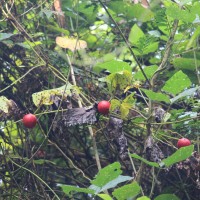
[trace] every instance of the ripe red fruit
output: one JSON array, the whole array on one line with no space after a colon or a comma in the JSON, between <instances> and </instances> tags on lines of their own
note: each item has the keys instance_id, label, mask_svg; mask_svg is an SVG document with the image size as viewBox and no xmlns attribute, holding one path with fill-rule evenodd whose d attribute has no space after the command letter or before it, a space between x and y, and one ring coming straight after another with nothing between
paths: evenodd
<instances>
[{"instance_id":1,"label":"ripe red fruit","mask_svg":"<svg viewBox=\"0 0 200 200\"><path fill-rule=\"evenodd\" d=\"M177 147L179 148L191 145L191 141L189 139L185 138L180 138L182 139L179 139L177 143Z\"/></svg>"},{"instance_id":2,"label":"ripe red fruit","mask_svg":"<svg viewBox=\"0 0 200 200\"><path fill-rule=\"evenodd\" d=\"M108 101L102 100L104 101L100 101L98 104L97 108L99 113L106 115L109 113L110 103Z\"/></svg>"},{"instance_id":3,"label":"ripe red fruit","mask_svg":"<svg viewBox=\"0 0 200 200\"><path fill-rule=\"evenodd\" d=\"M37 119L35 115L30 113L28 114L27 114L23 117L22 121L25 127L30 128L34 128L37 122Z\"/></svg>"}]
</instances>

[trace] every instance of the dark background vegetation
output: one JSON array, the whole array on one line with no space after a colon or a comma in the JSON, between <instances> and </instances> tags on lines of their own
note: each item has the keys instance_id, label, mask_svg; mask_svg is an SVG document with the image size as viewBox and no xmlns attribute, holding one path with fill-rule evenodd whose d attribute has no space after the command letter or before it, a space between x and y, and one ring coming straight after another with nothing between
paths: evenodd
<instances>
[{"instance_id":1,"label":"dark background vegetation","mask_svg":"<svg viewBox=\"0 0 200 200\"><path fill-rule=\"evenodd\" d=\"M200 60L199 45L200 28L199 30L200 5L199 1L182 1L152 0L149 5L144 1L135 5L134 1L76 1L72 0L64 1L36 0L29 1L23 0L0 0L0 97L5 97L0 102L0 199L7 199L76 199L101 199L84 193L73 193L67 196L58 184L78 186L85 189L91 185L89 180L94 178L100 169L117 161L120 162L123 175L133 176L142 189L142 194L152 199L161 194L174 194L182 200L198 200L200 191L199 172L200 168L199 159L199 86L200 82L199 71ZM66 109L92 106L102 100L112 101L111 115L102 116L97 113L98 121L90 126L86 124L66 126L64 117ZM190 139L195 148L193 155L185 161L177 163L167 168L155 168L137 159L129 157L127 152L134 153L153 162L157 162L169 156L177 150L176 143L180 137L186 137ZM56 37L67 36L71 38L70 46L77 38L87 42L87 48L71 51L68 46L64 48L56 43ZM34 129L26 129L21 122L23 115L30 112L37 114L38 124ZM108 124L111 116L123 120L123 131L114 124L111 132ZM164 90L165 83L180 71L180 77L170 82L172 90ZM31 95L46 90L48 91L35 99L41 102L37 105ZM120 144L117 139L122 136L125 140L125 144ZM56 92L51 90L62 86L64 89ZM155 97L156 93L162 93L164 100L159 96ZM173 103L167 100L175 98L178 100ZM74 85L73 69L77 86ZM110 189L107 193L111 195L114 189ZM155 92L149 96L147 91ZM75 86L70 88L69 83Z\"/></svg>"}]
</instances>

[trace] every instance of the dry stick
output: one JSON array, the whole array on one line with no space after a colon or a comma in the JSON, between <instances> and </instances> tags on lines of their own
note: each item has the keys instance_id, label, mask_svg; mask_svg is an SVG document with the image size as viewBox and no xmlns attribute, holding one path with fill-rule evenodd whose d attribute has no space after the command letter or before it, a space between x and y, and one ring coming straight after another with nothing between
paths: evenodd
<instances>
[{"instance_id":1,"label":"dry stick","mask_svg":"<svg viewBox=\"0 0 200 200\"><path fill-rule=\"evenodd\" d=\"M113 22L118 30L120 34L127 46L129 50L135 61L139 67L142 73L149 85L151 85L151 84L146 75L143 69L142 68L141 64L140 63L134 53L128 41L125 37L119 26L115 20L113 18L106 7L101 0L98 0L102 6L105 10L109 17Z\"/></svg>"},{"instance_id":2,"label":"dry stick","mask_svg":"<svg viewBox=\"0 0 200 200\"><path fill-rule=\"evenodd\" d=\"M88 128L90 134L92 138L94 151L95 155L96 163L99 171L101 169L101 165L99 156L98 152L95 138L92 127L90 125ZM73 67L72 65L69 57L67 53L67 59L70 67L70 71L73 84L74 85L76 86L76 81L74 72ZM80 98L78 98L78 102L80 109L82 106L82 101L81 103Z\"/></svg>"}]
</instances>

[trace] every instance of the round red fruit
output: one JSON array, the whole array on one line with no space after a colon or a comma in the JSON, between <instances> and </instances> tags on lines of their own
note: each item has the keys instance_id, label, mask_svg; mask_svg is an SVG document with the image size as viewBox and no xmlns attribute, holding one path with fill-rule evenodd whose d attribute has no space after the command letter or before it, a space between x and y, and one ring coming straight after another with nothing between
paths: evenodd
<instances>
[{"instance_id":1,"label":"round red fruit","mask_svg":"<svg viewBox=\"0 0 200 200\"><path fill-rule=\"evenodd\" d=\"M185 138L180 138L182 139L179 139L177 143L177 147L179 148L191 145L191 141L189 139Z\"/></svg>"},{"instance_id":2,"label":"round red fruit","mask_svg":"<svg viewBox=\"0 0 200 200\"><path fill-rule=\"evenodd\" d=\"M27 114L23 117L22 121L25 127L30 128L34 128L37 122L37 119L35 115L30 113L28 114Z\"/></svg>"},{"instance_id":3,"label":"round red fruit","mask_svg":"<svg viewBox=\"0 0 200 200\"><path fill-rule=\"evenodd\" d=\"M104 101L100 101L98 104L97 108L99 113L106 115L109 113L110 103L108 101L102 100Z\"/></svg>"}]
</instances>

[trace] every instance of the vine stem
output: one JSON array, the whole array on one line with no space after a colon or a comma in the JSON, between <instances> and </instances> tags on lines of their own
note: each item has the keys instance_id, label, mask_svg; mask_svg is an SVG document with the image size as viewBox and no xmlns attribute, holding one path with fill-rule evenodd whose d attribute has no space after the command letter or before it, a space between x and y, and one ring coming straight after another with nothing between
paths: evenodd
<instances>
[{"instance_id":1,"label":"vine stem","mask_svg":"<svg viewBox=\"0 0 200 200\"><path fill-rule=\"evenodd\" d=\"M34 173L30 170L24 167L19 165L10 158L9 158L12 163L21 169L22 169L29 172L29 173L33 175L47 187L54 195L58 200L60 200L60 198L58 196L50 186L41 178L36 174Z\"/></svg>"},{"instance_id":2,"label":"vine stem","mask_svg":"<svg viewBox=\"0 0 200 200\"><path fill-rule=\"evenodd\" d=\"M165 52L162 59L161 63L156 71L153 76L150 82L153 90L154 82L160 73L166 69L166 66L170 55L172 44L173 46L173 43L176 31L177 31L179 20L174 20L174 22L172 28L171 35L170 33L169 39L166 44Z\"/></svg>"},{"instance_id":3,"label":"vine stem","mask_svg":"<svg viewBox=\"0 0 200 200\"><path fill-rule=\"evenodd\" d=\"M95 155L96 163L99 171L101 169L101 165L99 156L98 152L97 147L95 136L93 130L91 126L89 126L88 129L90 134L92 138L93 146ZM74 71L72 64L68 55L69 54L66 54L68 63L70 67L70 71L73 85L77 86L75 85L77 85L76 82ZM82 106L83 108L82 103L80 99L80 96L78 99L78 104L81 109Z\"/></svg>"},{"instance_id":4,"label":"vine stem","mask_svg":"<svg viewBox=\"0 0 200 200\"><path fill-rule=\"evenodd\" d=\"M118 30L125 43L134 59L140 69L142 73L149 85L150 86L151 84L144 71L142 68L142 67L136 56L133 51L128 41L124 35L122 31L119 26L110 13L106 7L101 0L98 0L99 2L105 10L109 17L113 22Z\"/></svg>"}]
</instances>

